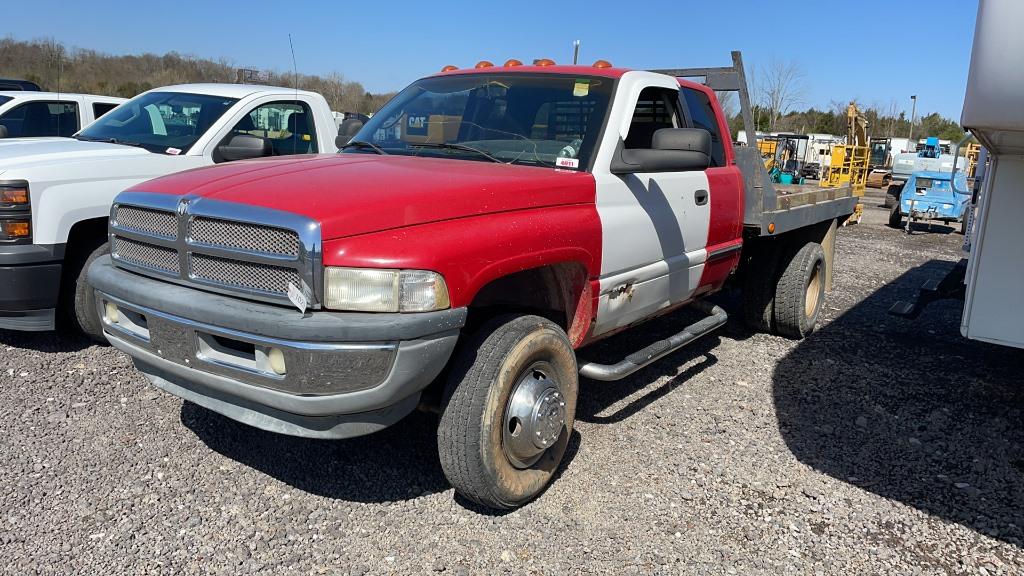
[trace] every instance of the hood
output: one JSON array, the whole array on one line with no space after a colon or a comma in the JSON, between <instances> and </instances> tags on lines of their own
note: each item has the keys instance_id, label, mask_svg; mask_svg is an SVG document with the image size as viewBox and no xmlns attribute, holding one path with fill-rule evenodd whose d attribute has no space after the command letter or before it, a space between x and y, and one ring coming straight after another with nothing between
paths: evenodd
<instances>
[{"instance_id":1,"label":"hood","mask_svg":"<svg viewBox=\"0 0 1024 576\"><path fill-rule=\"evenodd\" d=\"M137 147L99 142L88 142L67 138L36 138L31 139L0 140L0 170L19 168L27 168L57 164L64 166L70 163L91 162L103 160L138 157L152 155L147 151Z\"/></svg>"},{"instance_id":2,"label":"hood","mask_svg":"<svg viewBox=\"0 0 1024 576\"><path fill-rule=\"evenodd\" d=\"M173 194L187 194L224 201L243 203L300 214L320 222L324 241L395 228L498 212L595 202L595 181L589 173L465 160L390 155L338 154L240 162L182 172L138 185L131 190Z\"/></svg>"}]
</instances>

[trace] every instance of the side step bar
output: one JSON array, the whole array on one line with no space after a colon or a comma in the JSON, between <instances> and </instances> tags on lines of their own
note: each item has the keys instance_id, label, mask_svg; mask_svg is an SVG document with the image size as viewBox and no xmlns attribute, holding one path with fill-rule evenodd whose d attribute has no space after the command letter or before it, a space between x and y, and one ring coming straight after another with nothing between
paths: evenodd
<instances>
[{"instance_id":1,"label":"side step bar","mask_svg":"<svg viewBox=\"0 0 1024 576\"><path fill-rule=\"evenodd\" d=\"M665 356L676 351L719 328L727 322L728 317L726 312L718 306L702 301L692 303L691 307L705 313L706 317L686 327L683 331L648 346L617 363L608 365L589 362L582 365L579 370L580 375L590 379L604 381L613 381L621 379Z\"/></svg>"}]
</instances>

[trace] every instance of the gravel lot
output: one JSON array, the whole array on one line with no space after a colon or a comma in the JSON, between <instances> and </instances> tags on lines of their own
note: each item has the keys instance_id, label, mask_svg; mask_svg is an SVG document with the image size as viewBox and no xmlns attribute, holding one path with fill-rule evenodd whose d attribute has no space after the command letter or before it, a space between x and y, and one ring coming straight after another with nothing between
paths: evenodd
<instances>
[{"instance_id":1,"label":"gravel lot","mask_svg":"<svg viewBox=\"0 0 1024 576\"><path fill-rule=\"evenodd\" d=\"M455 497L436 460L435 416L419 413L375 436L336 442L294 439L249 428L153 389L116 350L51 336L0 332L0 570L13 574L56 573L509 574L1024 574L1024 386L1020 385L1024 354L965 340L959 336L959 303L938 303L913 323L886 316L888 305L953 266L963 237L942 226L909 236L886 227L877 191L862 224L840 230L837 243L839 268L820 331L802 343L748 332L735 320L723 331L618 383L582 382L577 429L561 478L537 501L507 515L490 515ZM598 345L589 356L614 358L686 320L678 316ZM735 312L736 298L723 295L721 302Z\"/></svg>"}]
</instances>

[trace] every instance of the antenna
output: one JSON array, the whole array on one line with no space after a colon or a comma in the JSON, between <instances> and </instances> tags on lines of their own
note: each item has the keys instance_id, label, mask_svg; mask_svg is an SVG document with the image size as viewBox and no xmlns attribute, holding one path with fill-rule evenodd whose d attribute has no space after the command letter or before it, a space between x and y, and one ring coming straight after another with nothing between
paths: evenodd
<instances>
[{"instance_id":1,"label":"antenna","mask_svg":"<svg viewBox=\"0 0 1024 576\"><path fill-rule=\"evenodd\" d=\"M296 102L298 99L298 76L297 67L294 48L291 34L289 32L288 36L290 49L293 62L294 87L295 91L295 96Z\"/></svg>"},{"instance_id":2,"label":"antenna","mask_svg":"<svg viewBox=\"0 0 1024 576\"><path fill-rule=\"evenodd\" d=\"M62 112L63 105L60 101L61 88L62 58L62 45L58 45L56 49L57 67L57 84L56 88L57 92L57 102L59 111L57 115L57 135L61 135L60 122L63 115Z\"/></svg>"},{"instance_id":3,"label":"antenna","mask_svg":"<svg viewBox=\"0 0 1024 576\"><path fill-rule=\"evenodd\" d=\"M576 39L573 43L574 50L573 57L573 64L576 65L578 64L578 60L581 41Z\"/></svg>"}]
</instances>

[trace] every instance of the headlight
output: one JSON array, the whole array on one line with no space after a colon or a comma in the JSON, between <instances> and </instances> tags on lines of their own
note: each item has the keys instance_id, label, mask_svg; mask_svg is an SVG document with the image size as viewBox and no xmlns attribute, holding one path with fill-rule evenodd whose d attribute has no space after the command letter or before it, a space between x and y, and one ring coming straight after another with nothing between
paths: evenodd
<instances>
[{"instance_id":1,"label":"headlight","mask_svg":"<svg viewBox=\"0 0 1024 576\"><path fill-rule=\"evenodd\" d=\"M0 183L0 241L20 243L29 242L31 238L31 209L28 183L24 181L8 181Z\"/></svg>"},{"instance_id":2,"label":"headlight","mask_svg":"<svg viewBox=\"0 0 1024 576\"><path fill-rule=\"evenodd\" d=\"M947 203L945 203L941 206L945 209L951 209L953 208L953 204Z\"/></svg>"},{"instance_id":3,"label":"headlight","mask_svg":"<svg viewBox=\"0 0 1024 576\"><path fill-rule=\"evenodd\" d=\"M0 184L0 208L15 209L19 208L23 209L28 207L29 203L29 193L27 184L15 183L11 184Z\"/></svg>"},{"instance_id":4,"label":"headlight","mask_svg":"<svg viewBox=\"0 0 1024 576\"><path fill-rule=\"evenodd\" d=\"M424 312L445 309L450 306L448 290L443 277L436 272L412 270L387 270L326 267L324 277L324 306L329 309L368 312Z\"/></svg>"}]
</instances>

